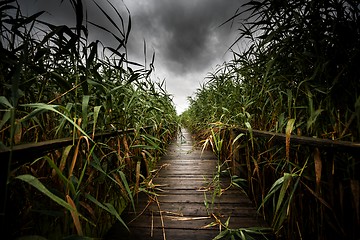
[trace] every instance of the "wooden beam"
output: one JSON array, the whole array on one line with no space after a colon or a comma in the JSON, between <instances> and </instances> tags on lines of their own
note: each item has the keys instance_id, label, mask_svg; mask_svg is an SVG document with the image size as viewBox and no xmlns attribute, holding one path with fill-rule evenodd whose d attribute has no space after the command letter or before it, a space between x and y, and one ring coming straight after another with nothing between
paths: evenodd
<instances>
[{"instance_id":1,"label":"wooden beam","mask_svg":"<svg viewBox=\"0 0 360 240\"><path fill-rule=\"evenodd\" d=\"M303 136L291 135L290 138L291 145L292 143L310 146L324 148L336 148L336 150L347 151L356 151L356 152L360 151L360 143L354 142L337 140L323 139ZM252 135L260 137L270 138L270 140L282 141L285 142L286 140L286 134L270 132L269 131L253 130L246 129L242 128L234 128L233 130L237 133L244 133L248 135L252 132Z\"/></svg>"},{"instance_id":2,"label":"wooden beam","mask_svg":"<svg viewBox=\"0 0 360 240\"><path fill-rule=\"evenodd\" d=\"M74 139L70 137L66 138L57 139L35 143L30 143L18 145L14 146L12 150L10 149L6 149L0 150L0 157L1 161L8 160L10 156L10 152L12 152L12 157L11 168L27 163L31 161L35 158L43 156L46 153L52 150L61 148L73 144ZM97 134L94 135L94 140L102 138L109 138L115 136L133 132L136 130L133 128L127 130L123 130L109 131ZM152 127L146 127L141 129L144 130L151 128ZM76 142L79 138L75 138Z\"/></svg>"}]
</instances>

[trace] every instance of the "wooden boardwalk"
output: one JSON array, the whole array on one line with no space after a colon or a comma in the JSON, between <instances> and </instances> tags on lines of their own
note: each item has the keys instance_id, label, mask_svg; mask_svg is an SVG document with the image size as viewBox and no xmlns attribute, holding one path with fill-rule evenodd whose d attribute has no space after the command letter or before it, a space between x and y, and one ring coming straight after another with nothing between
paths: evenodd
<instances>
[{"instance_id":1,"label":"wooden boardwalk","mask_svg":"<svg viewBox=\"0 0 360 240\"><path fill-rule=\"evenodd\" d=\"M216 172L217 162L216 156L210 151L201 152L201 149L193 148L193 142L190 134L182 129L182 135L169 148L167 154L163 157L158 166L159 170L152 183L156 186L158 196L150 198L147 196L140 195L138 200L136 214L130 209L125 219L132 233L128 234L126 230L120 224L116 224L105 239L156 239L181 240L185 239L200 240L207 240L212 239L219 234L220 228L219 219L223 224L230 217L229 228L241 228L267 226L257 214L250 201L247 197L240 189L233 187L223 192L220 197L213 198L213 190L216 185L212 184ZM222 187L225 188L231 183L227 177L221 178ZM224 226L220 229L224 230Z\"/></svg>"}]
</instances>

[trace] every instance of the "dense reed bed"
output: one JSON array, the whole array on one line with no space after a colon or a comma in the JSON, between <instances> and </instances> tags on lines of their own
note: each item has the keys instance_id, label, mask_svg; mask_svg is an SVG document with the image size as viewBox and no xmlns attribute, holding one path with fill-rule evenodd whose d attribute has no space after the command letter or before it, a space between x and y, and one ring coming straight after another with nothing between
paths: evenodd
<instances>
[{"instance_id":1,"label":"dense reed bed","mask_svg":"<svg viewBox=\"0 0 360 240\"><path fill-rule=\"evenodd\" d=\"M251 0L224 24L238 24L240 35L232 47L233 59L219 66L217 70L209 74L207 81L196 93L194 97L189 98L190 108L182 114L182 122L198 135L199 139L216 147L218 140L222 142L221 154L222 161L227 164L234 177L242 179L241 185L251 198L270 225L278 239L358 239L360 235L359 184L360 173L359 150L345 150L334 147L310 146L291 143L291 135L304 136L322 139L341 140L358 143L360 139L360 69L358 65L360 61L360 36L359 5L357 1L347 0L313 1L309 0L291 1L277 1L273 0L257 1ZM286 134L286 141L275 141L274 139L254 136L252 130L260 130ZM239 128L249 129L248 133L238 132Z\"/></svg>"},{"instance_id":2,"label":"dense reed bed","mask_svg":"<svg viewBox=\"0 0 360 240\"><path fill-rule=\"evenodd\" d=\"M136 195L141 191L151 192L151 184L147 184L147 178L160 155L164 153L166 145L176 133L178 127L176 113L171 97L166 91L164 83L152 81L154 55L148 67L127 59L127 44L131 28L131 14L124 6L127 16L109 1L94 2L98 8L98 14L108 21L111 30L87 19L87 12L81 0L63 1L71 4L75 13L74 26L59 25L42 20L43 11L30 16L23 15L16 0L9 0L0 2L0 55L0 139L1 149L11 149L16 145L39 142L68 137L73 138L73 143L68 146L54 150L37 159L28 159L30 156L22 156L22 165L14 167L12 163L20 159L1 159L2 167L8 166L8 180L4 206L0 206L5 214L6 229L12 238L36 234L53 240L76 235L78 240L86 237L101 238L116 220L122 222L121 214L128 205L135 205ZM114 46L105 46L100 40L90 40L90 28L106 33L118 43ZM134 129L110 138L94 140L94 135L105 131L124 130Z\"/></svg>"}]
</instances>

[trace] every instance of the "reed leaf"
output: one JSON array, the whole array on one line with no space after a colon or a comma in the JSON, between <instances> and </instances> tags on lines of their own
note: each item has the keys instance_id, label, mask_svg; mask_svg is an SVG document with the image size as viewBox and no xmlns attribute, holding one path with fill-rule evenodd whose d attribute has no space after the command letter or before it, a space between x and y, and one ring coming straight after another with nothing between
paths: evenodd
<instances>
[{"instance_id":1,"label":"reed leaf","mask_svg":"<svg viewBox=\"0 0 360 240\"><path fill-rule=\"evenodd\" d=\"M66 209L70 211L75 211L75 209L68 203L51 192L35 177L31 175L27 174L23 174L25 175L20 175L16 177L15 178L23 181L31 185L55 202Z\"/></svg>"},{"instance_id":2,"label":"reed leaf","mask_svg":"<svg viewBox=\"0 0 360 240\"><path fill-rule=\"evenodd\" d=\"M77 233L78 235L83 236L83 232L79 218L79 214L78 212L75 204L69 195L66 195L66 199L68 203L74 210L70 211L71 213L72 218L74 222L75 228L76 226Z\"/></svg>"},{"instance_id":3,"label":"reed leaf","mask_svg":"<svg viewBox=\"0 0 360 240\"><path fill-rule=\"evenodd\" d=\"M286 130L286 157L287 161L290 161L290 143L291 133L293 129L293 127L295 123L295 119L289 119L287 123Z\"/></svg>"},{"instance_id":4,"label":"reed leaf","mask_svg":"<svg viewBox=\"0 0 360 240\"><path fill-rule=\"evenodd\" d=\"M95 198L89 194L85 194L85 197L95 204L99 207L108 212L114 216L115 216L118 221L123 224L124 227L128 230L129 230L127 225L126 224L120 216L114 207L109 203L103 204L101 203Z\"/></svg>"},{"instance_id":5,"label":"reed leaf","mask_svg":"<svg viewBox=\"0 0 360 240\"><path fill-rule=\"evenodd\" d=\"M136 211L135 209L135 205L132 193L129 187L129 184L128 183L125 175L122 171L118 170L118 172L120 176L124 186L128 194L128 196L130 199L134 212Z\"/></svg>"},{"instance_id":6,"label":"reed leaf","mask_svg":"<svg viewBox=\"0 0 360 240\"><path fill-rule=\"evenodd\" d=\"M320 152L321 151L317 148L315 148L314 151L314 159L316 183L316 193L319 194L320 192L321 177L322 173L322 162Z\"/></svg>"},{"instance_id":7,"label":"reed leaf","mask_svg":"<svg viewBox=\"0 0 360 240\"><path fill-rule=\"evenodd\" d=\"M94 113L93 118L94 118L93 122L92 135L92 139L94 139L95 132L96 128L96 122L97 124L99 114L102 106L95 106L94 109Z\"/></svg>"},{"instance_id":8,"label":"reed leaf","mask_svg":"<svg viewBox=\"0 0 360 240\"><path fill-rule=\"evenodd\" d=\"M90 97L89 95L84 95L82 101L82 123L81 128L85 130L83 131L86 131L86 128L88 124L88 112Z\"/></svg>"},{"instance_id":9,"label":"reed leaf","mask_svg":"<svg viewBox=\"0 0 360 240\"><path fill-rule=\"evenodd\" d=\"M36 109L20 121L24 121L32 117L33 116L45 111L50 111L54 112L58 114L68 121L68 122L72 124L74 128L75 128L91 141L93 141L92 140L84 130L76 123L67 116L56 109L59 106L55 105L49 105L41 103L35 103L31 104L22 104L23 107L27 107L34 108Z\"/></svg>"},{"instance_id":10,"label":"reed leaf","mask_svg":"<svg viewBox=\"0 0 360 240\"><path fill-rule=\"evenodd\" d=\"M58 168L52 159L47 156L42 157L45 158L48 163L53 170L55 170L56 173L59 178L63 183L63 185L67 187L73 195L74 196L76 192L73 183L67 178L66 177L63 173L61 169L62 168ZM67 148L69 149L68 151L72 148ZM60 167L62 167L61 165Z\"/></svg>"},{"instance_id":11,"label":"reed leaf","mask_svg":"<svg viewBox=\"0 0 360 240\"><path fill-rule=\"evenodd\" d=\"M5 96L0 96L0 103L5 106L9 108L13 108L12 104L9 102Z\"/></svg>"}]
</instances>

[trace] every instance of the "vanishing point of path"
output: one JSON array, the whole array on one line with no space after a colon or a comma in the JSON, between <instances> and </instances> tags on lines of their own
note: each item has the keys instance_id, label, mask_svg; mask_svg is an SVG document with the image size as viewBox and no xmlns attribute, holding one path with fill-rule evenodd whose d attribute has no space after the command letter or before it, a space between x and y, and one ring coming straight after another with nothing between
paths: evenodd
<instances>
[{"instance_id":1,"label":"vanishing point of path","mask_svg":"<svg viewBox=\"0 0 360 240\"><path fill-rule=\"evenodd\" d=\"M108 239L132 239L140 240L154 239L161 240L165 239L170 240L210 240L219 234L220 230L217 219L224 223L230 217L229 228L240 228L265 226L265 224L258 215L247 197L240 189L233 187L227 190L219 197L212 199L214 186L211 182L213 180L217 170L217 159L213 152L209 150L202 151L194 147L191 135L184 128L175 142L170 145L166 154L159 162L158 167L159 171L153 180L158 196L150 198L140 195L137 204L136 215L131 208L125 219L131 231L131 235L127 236L126 230L115 229L120 225L115 225ZM230 180L225 177L221 179L223 189L229 186Z\"/></svg>"}]
</instances>

